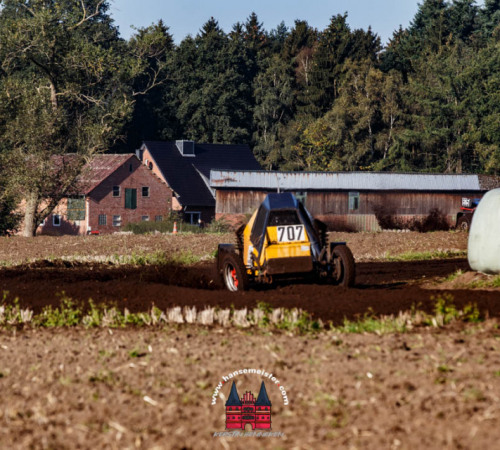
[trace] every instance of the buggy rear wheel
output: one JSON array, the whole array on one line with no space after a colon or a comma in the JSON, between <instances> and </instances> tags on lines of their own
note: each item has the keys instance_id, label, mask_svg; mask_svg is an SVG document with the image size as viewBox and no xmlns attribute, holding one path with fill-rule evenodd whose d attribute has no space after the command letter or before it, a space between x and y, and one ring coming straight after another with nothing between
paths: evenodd
<instances>
[{"instance_id":1,"label":"buggy rear wheel","mask_svg":"<svg viewBox=\"0 0 500 450\"><path fill-rule=\"evenodd\" d=\"M230 291L234 292L247 290L249 282L246 270L239 256L235 252L230 252L223 257L222 266L222 276L225 287Z\"/></svg>"},{"instance_id":2,"label":"buggy rear wheel","mask_svg":"<svg viewBox=\"0 0 500 450\"><path fill-rule=\"evenodd\" d=\"M351 250L345 245L338 245L333 248L332 263L334 269L333 278L336 284L346 287L350 287L354 286L355 280L355 263Z\"/></svg>"}]
</instances>

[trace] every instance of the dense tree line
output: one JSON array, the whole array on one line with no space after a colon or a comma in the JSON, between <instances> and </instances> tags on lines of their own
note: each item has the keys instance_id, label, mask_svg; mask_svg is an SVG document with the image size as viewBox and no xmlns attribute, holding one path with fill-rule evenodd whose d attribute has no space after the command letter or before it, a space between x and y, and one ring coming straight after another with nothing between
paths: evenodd
<instances>
[{"instance_id":1,"label":"dense tree line","mask_svg":"<svg viewBox=\"0 0 500 450\"><path fill-rule=\"evenodd\" d=\"M327 28L320 32L299 19L290 30L283 23L271 31L264 30L256 15L252 13L245 22L235 24L229 33L224 33L212 17L195 37L187 37L177 46L169 45L166 60L169 81L143 101L149 104L130 124L128 145L139 145L141 139L175 139L181 137L207 142L249 143L264 168L291 170L367 170L499 173L500 166L500 0L486 0L482 7L473 0L424 0L408 28L396 30L385 48L371 29L350 29L347 14L333 16ZM164 28L165 37L172 42L168 29ZM144 121L156 128L141 126Z\"/></svg>"},{"instance_id":2,"label":"dense tree line","mask_svg":"<svg viewBox=\"0 0 500 450\"><path fill-rule=\"evenodd\" d=\"M396 30L385 47L373 30L350 29L347 14L332 16L325 30L318 30L298 19L290 29L283 23L270 31L265 29L255 13L235 25L228 34L211 17L195 36L188 36L176 46L167 26L161 21L137 32L129 41L123 40L108 13L108 0L0 0L0 187L0 214L13 204L16 195L27 199L33 228L70 189L85 162L100 150L131 151L144 140L189 138L199 142L249 144L265 169L300 170L364 170L498 173L500 169L500 0L486 0L481 7L473 0L423 0L408 28ZM53 166L54 157L68 153L79 156L70 163Z\"/></svg>"}]
</instances>

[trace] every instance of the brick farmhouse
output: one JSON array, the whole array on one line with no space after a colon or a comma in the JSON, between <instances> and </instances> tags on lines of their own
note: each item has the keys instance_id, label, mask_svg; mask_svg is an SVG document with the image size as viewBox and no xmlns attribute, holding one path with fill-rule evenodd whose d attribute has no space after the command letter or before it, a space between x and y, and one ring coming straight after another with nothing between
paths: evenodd
<instances>
[{"instance_id":1,"label":"brick farmhouse","mask_svg":"<svg viewBox=\"0 0 500 450\"><path fill-rule=\"evenodd\" d=\"M60 235L64 234L79 235L91 233L110 233L119 231L128 223L143 221L162 221L172 210L172 190L158 177L140 162L134 154L102 154L95 157L84 169L77 187L78 194L62 200L54 210L38 228L37 233L42 234Z\"/></svg>"}]
</instances>

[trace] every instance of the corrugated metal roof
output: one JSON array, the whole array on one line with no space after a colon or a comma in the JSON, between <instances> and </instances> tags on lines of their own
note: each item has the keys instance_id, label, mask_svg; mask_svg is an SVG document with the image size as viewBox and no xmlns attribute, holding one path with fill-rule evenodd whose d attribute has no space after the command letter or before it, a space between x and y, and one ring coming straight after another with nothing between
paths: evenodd
<instances>
[{"instance_id":1,"label":"corrugated metal roof","mask_svg":"<svg viewBox=\"0 0 500 450\"><path fill-rule=\"evenodd\" d=\"M287 172L210 170L210 185L214 188L239 188L275 190L279 188L283 190L395 190L424 191L483 191L478 175L430 174L355 172Z\"/></svg>"}]
</instances>

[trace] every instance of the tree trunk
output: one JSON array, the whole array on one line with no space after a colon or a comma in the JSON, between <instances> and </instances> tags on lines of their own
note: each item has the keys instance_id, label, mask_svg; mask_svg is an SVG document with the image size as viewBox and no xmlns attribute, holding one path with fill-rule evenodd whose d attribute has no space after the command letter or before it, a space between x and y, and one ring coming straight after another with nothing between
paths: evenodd
<instances>
[{"instance_id":1,"label":"tree trunk","mask_svg":"<svg viewBox=\"0 0 500 450\"><path fill-rule=\"evenodd\" d=\"M26 202L26 206L24 218L24 225L23 236L28 237L33 237L36 235L37 223L37 212L39 200L37 193L30 193L27 197Z\"/></svg>"}]
</instances>

